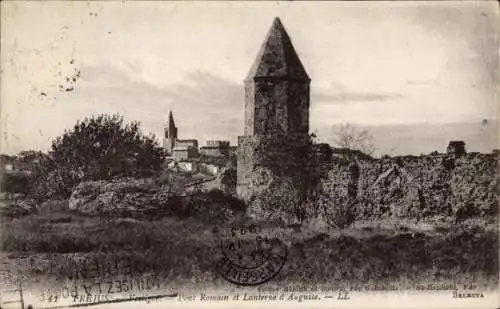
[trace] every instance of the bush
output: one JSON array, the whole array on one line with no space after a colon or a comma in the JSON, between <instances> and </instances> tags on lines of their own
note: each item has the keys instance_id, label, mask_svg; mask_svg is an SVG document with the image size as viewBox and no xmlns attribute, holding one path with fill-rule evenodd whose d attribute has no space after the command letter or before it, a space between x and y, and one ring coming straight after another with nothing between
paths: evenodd
<instances>
[{"instance_id":1,"label":"bush","mask_svg":"<svg viewBox=\"0 0 500 309\"><path fill-rule=\"evenodd\" d=\"M18 198L12 199L7 201L7 205L0 208L0 216L8 218L14 218L29 215L36 212L37 210L36 202L33 199Z\"/></svg>"},{"instance_id":2,"label":"bush","mask_svg":"<svg viewBox=\"0 0 500 309\"><path fill-rule=\"evenodd\" d=\"M123 177L127 176L138 177L150 176L160 169L166 155L153 135L145 137L140 130L139 123L135 122L124 125L122 116L99 115L88 118L81 122L77 122L73 129L65 131L63 135L54 140L48 157L40 166L39 176L34 192L43 198L58 196L63 197L69 197L74 186L82 181L93 180L107 180L116 177Z\"/></svg>"},{"instance_id":3,"label":"bush","mask_svg":"<svg viewBox=\"0 0 500 309\"><path fill-rule=\"evenodd\" d=\"M231 195L225 194L223 191L215 189L207 192L195 192L189 195L185 200L186 206L182 209L183 213L181 215L188 217L192 217L201 221L213 223L216 222L227 222L237 218L245 214L246 210L246 206L244 202Z\"/></svg>"},{"instance_id":4,"label":"bush","mask_svg":"<svg viewBox=\"0 0 500 309\"><path fill-rule=\"evenodd\" d=\"M0 191L2 192L15 193L19 193L24 194L28 193L30 185L30 176L26 173L6 173L2 175L0 183Z\"/></svg>"}]
</instances>

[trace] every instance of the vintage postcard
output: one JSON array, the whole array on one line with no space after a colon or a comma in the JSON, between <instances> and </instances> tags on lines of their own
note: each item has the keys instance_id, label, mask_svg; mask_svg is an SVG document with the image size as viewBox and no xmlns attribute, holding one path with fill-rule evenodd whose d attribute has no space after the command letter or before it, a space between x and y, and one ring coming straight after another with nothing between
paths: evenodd
<instances>
[{"instance_id":1,"label":"vintage postcard","mask_svg":"<svg viewBox=\"0 0 500 309\"><path fill-rule=\"evenodd\" d=\"M498 236L499 148L498 131L500 14L496 1L428 2L322 2L2 1L1 5L0 214L0 309L99 308L499 308L499 253Z\"/></svg>"}]
</instances>

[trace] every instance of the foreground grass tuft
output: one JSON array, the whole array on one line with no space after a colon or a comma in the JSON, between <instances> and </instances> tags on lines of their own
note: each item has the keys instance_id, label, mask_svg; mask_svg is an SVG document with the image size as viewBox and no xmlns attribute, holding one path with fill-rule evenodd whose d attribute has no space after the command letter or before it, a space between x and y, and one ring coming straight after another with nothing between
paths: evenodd
<instances>
[{"instance_id":1,"label":"foreground grass tuft","mask_svg":"<svg viewBox=\"0 0 500 309\"><path fill-rule=\"evenodd\" d=\"M86 217L62 210L53 210L2 222L2 251L6 252L16 261L23 261L32 265L21 270L26 278L34 278L38 276L50 276L59 280L85 275L74 270L85 268L96 260L126 262L136 274L151 272L161 276L173 284L211 282L215 284L225 282L214 270L214 259L217 240L213 232L214 228L231 228L191 219L183 220L167 218L152 221L129 219L107 219ZM498 236L496 230L482 228L476 225L458 225L443 229L421 232L405 229L395 229L390 232L376 228L366 229L336 230L325 233L308 233L280 227L265 227L286 240L289 247L289 254L286 264L278 276L274 278L272 284L326 284L339 283L355 285L377 284L391 282L407 282L410 286L420 282L467 281L498 283Z\"/></svg>"}]
</instances>

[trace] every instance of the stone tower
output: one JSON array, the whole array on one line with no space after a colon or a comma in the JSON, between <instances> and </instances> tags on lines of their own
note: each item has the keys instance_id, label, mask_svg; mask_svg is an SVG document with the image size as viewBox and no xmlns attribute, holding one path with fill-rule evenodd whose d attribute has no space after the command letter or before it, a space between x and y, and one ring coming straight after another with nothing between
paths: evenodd
<instances>
[{"instance_id":1,"label":"stone tower","mask_svg":"<svg viewBox=\"0 0 500 309\"><path fill-rule=\"evenodd\" d=\"M245 111L244 136L238 136L238 156L237 189L238 195L246 200L251 196L252 192L251 182L253 177L252 172L259 163L255 154L255 143L262 137L272 138L278 131L288 135L297 135L306 136L309 132L309 95L310 79L303 66L292 44L290 39L279 18L275 18L253 65L244 81L245 89Z\"/></svg>"},{"instance_id":2,"label":"stone tower","mask_svg":"<svg viewBox=\"0 0 500 309\"><path fill-rule=\"evenodd\" d=\"M170 154L172 154L175 143L178 137L178 133L177 128L174 121L172 111L169 112L169 117L167 126L165 129L165 134L163 142L163 146L166 151Z\"/></svg>"}]
</instances>

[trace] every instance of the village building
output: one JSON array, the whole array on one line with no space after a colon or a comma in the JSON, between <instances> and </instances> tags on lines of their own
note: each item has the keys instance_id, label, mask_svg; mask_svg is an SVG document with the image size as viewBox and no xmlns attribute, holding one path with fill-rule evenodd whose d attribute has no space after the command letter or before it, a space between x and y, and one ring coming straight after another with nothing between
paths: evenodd
<instances>
[{"instance_id":1,"label":"village building","mask_svg":"<svg viewBox=\"0 0 500 309\"><path fill-rule=\"evenodd\" d=\"M178 167L180 171L186 172L197 173L199 170L199 163L195 161L178 161L176 166Z\"/></svg>"},{"instance_id":2,"label":"village building","mask_svg":"<svg viewBox=\"0 0 500 309\"><path fill-rule=\"evenodd\" d=\"M163 147L168 154L176 160L183 160L196 158L199 156L198 149L198 141L195 139L186 139L184 140L178 139L178 129L175 124L172 112L170 110L169 115L168 123L165 129L165 133L163 141Z\"/></svg>"},{"instance_id":3,"label":"village building","mask_svg":"<svg viewBox=\"0 0 500 309\"><path fill-rule=\"evenodd\" d=\"M230 143L229 141L219 140L208 140L205 146L200 147L200 155L211 156L219 157L222 156L229 156L230 154Z\"/></svg>"}]
</instances>

